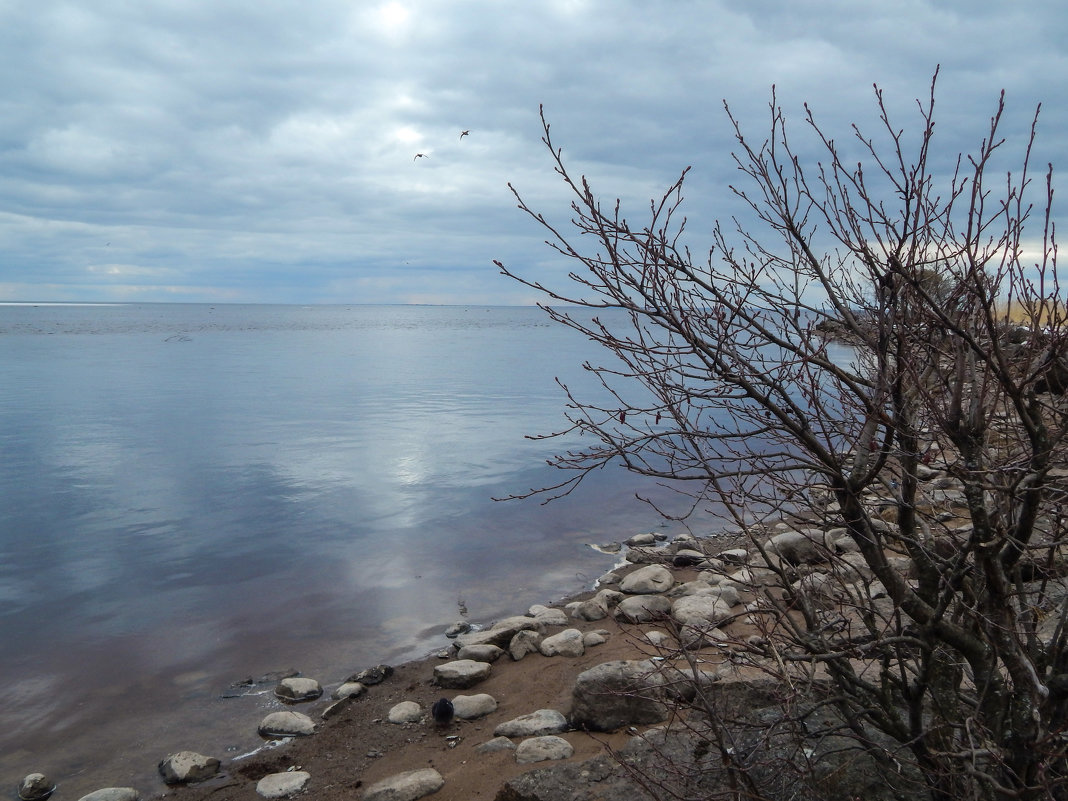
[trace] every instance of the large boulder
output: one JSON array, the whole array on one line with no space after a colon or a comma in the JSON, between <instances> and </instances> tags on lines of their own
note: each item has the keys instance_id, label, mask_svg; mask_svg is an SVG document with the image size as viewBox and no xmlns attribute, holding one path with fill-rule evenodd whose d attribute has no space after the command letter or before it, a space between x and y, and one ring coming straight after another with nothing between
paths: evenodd
<instances>
[{"instance_id":1,"label":"large boulder","mask_svg":"<svg viewBox=\"0 0 1068 801\"><path fill-rule=\"evenodd\" d=\"M766 543L765 550L771 555L775 555L792 565L825 563L833 552L833 544L824 532L819 529L810 528L802 530L783 532L774 536Z\"/></svg>"},{"instance_id":2,"label":"large boulder","mask_svg":"<svg viewBox=\"0 0 1068 801\"><path fill-rule=\"evenodd\" d=\"M651 660L617 660L596 665L577 676L572 695L571 723L574 728L596 731L611 731L624 726L658 723L668 718L668 709L662 700L663 677L657 663Z\"/></svg>"},{"instance_id":3,"label":"large boulder","mask_svg":"<svg viewBox=\"0 0 1068 801\"><path fill-rule=\"evenodd\" d=\"M714 627L732 615L731 607L727 600L717 594L700 594L684 596L675 600L671 606L671 616L677 622L684 625L690 624L697 625L710 624Z\"/></svg>"},{"instance_id":4,"label":"large boulder","mask_svg":"<svg viewBox=\"0 0 1068 801\"><path fill-rule=\"evenodd\" d=\"M582 631L572 628L544 638L539 645L540 652L545 656L550 657L559 655L566 657L579 657L584 654L585 648Z\"/></svg>"},{"instance_id":5,"label":"large boulder","mask_svg":"<svg viewBox=\"0 0 1068 801\"><path fill-rule=\"evenodd\" d=\"M423 715L422 707L416 701L403 701L394 705L389 711L387 715L387 719L390 723L397 724L413 723L419 721Z\"/></svg>"},{"instance_id":6,"label":"large boulder","mask_svg":"<svg viewBox=\"0 0 1068 801\"><path fill-rule=\"evenodd\" d=\"M627 622L637 623L653 621L668 615L671 610L671 601L663 595L637 595L625 598L615 607L614 614L617 619Z\"/></svg>"},{"instance_id":7,"label":"large boulder","mask_svg":"<svg viewBox=\"0 0 1068 801\"><path fill-rule=\"evenodd\" d=\"M492 713L499 707L495 697L485 693L470 695L457 695L452 700L455 718L470 720L479 718Z\"/></svg>"},{"instance_id":8,"label":"large boulder","mask_svg":"<svg viewBox=\"0 0 1068 801\"><path fill-rule=\"evenodd\" d=\"M469 660L454 660L434 667L434 678L437 685L443 688L464 689L471 687L487 678L491 671L491 663Z\"/></svg>"},{"instance_id":9,"label":"large boulder","mask_svg":"<svg viewBox=\"0 0 1068 801\"><path fill-rule=\"evenodd\" d=\"M660 564L653 564L638 569L624 577L620 584L621 591L628 594L656 594L666 592L674 583L674 576L670 570Z\"/></svg>"}]
</instances>

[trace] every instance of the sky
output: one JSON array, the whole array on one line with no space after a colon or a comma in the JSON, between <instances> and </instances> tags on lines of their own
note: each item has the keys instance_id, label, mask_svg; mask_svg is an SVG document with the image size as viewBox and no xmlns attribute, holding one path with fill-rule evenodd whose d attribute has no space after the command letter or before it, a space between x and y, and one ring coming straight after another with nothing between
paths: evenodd
<instances>
[{"instance_id":1,"label":"sky","mask_svg":"<svg viewBox=\"0 0 1068 801\"><path fill-rule=\"evenodd\" d=\"M588 176L602 198L622 198L634 220L690 165L684 208L695 248L707 248L713 222L739 212L727 186L738 179L724 99L751 136L766 136L770 91L799 130L805 102L836 141L849 138L849 124L876 125L873 84L878 84L903 129L917 121L915 98L925 97L938 64L936 148L944 159L975 147L987 130L1000 90L1007 91L1006 136L1017 154L1038 103L1043 103L1034 160L1068 169L1068 6L1050 0L370 0L0 0L0 301L527 304L538 298L497 271L494 258L534 280L558 280L569 267L544 244L544 232L516 207L510 181L530 204L566 226L568 198L540 138L539 105L571 170Z\"/></svg>"}]
</instances>

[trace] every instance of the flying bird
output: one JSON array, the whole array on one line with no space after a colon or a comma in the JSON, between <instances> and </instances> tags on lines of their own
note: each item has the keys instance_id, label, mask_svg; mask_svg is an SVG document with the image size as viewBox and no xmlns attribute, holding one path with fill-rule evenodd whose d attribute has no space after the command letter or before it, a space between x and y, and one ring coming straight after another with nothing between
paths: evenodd
<instances>
[{"instance_id":1,"label":"flying bird","mask_svg":"<svg viewBox=\"0 0 1068 801\"><path fill-rule=\"evenodd\" d=\"M413 161L417 160L420 158L425 158L429 157L425 154L423 153L418 153L414 156Z\"/></svg>"},{"instance_id":2,"label":"flying bird","mask_svg":"<svg viewBox=\"0 0 1068 801\"><path fill-rule=\"evenodd\" d=\"M469 135L469 130L463 130L460 134L460 139L461 139L465 136Z\"/></svg>"},{"instance_id":3,"label":"flying bird","mask_svg":"<svg viewBox=\"0 0 1068 801\"><path fill-rule=\"evenodd\" d=\"M452 702L443 697L433 704L431 710L432 717L437 725L442 726L448 725L452 722L454 714L454 706Z\"/></svg>"}]
</instances>

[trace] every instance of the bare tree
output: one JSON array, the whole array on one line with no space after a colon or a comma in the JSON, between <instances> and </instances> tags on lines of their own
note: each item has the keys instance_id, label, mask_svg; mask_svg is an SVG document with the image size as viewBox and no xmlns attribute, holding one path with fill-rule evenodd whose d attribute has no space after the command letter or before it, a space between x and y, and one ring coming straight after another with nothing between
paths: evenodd
<instances>
[{"instance_id":1,"label":"bare tree","mask_svg":"<svg viewBox=\"0 0 1068 801\"><path fill-rule=\"evenodd\" d=\"M823 153L810 165L797 156L773 90L768 136L752 140L724 104L736 136L735 163L743 181L731 190L750 210L752 222L716 225L708 257L695 258L683 244L683 172L638 226L629 222L619 202L603 204L587 181L570 174L543 114L544 142L573 199L570 227L556 226L516 194L520 207L548 232L550 246L574 265L567 286L549 286L496 262L503 273L544 293L547 315L605 346L607 360L587 367L604 390L587 396L568 389L569 430L584 436L585 446L555 457L569 477L543 493L568 494L591 471L613 462L686 493L690 509L718 509L750 533L772 569L782 572L786 593L768 597L767 637L753 638L752 652L828 678L828 697L860 740L889 736L920 768L932 798L1064 798L1068 776L1068 595L1064 587L1062 491L1068 411L1068 325L1056 268L1052 166L1037 183L1029 172L1038 111L1009 174L991 166L1004 155L1004 93L975 151L947 162L935 158L935 79L912 127L896 128L876 86L877 137L852 127L850 148L863 156L854 164L805 107L804 129ZM760 521L782 514L809 515L826 531L843 530L848 548L862 555L863 579L840 579L839 604L833 616L756 537Z\"/></svg>"}]
</instances>

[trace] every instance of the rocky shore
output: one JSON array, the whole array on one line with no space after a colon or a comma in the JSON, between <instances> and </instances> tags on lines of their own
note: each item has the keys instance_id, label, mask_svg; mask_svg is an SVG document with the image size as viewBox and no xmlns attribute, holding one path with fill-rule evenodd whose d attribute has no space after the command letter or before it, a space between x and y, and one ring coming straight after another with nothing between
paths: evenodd
<instances>
[{"instance_id":1,"label":"rocky shore","mask_svg":"<svg viewBox=\"0 0 1068 801\"><path fill-rule=\"evenodd\" d=\"M627 800L644 796L633 775L619 766L620 759L649 760L650 745L669 735L663 725L672 715L671 693L708 685L735 686L738 705L754 705L759 689L731 655L759 639L760 593L779 580L778 574L763 567L748 536L677 537L669 543L649 534L631 538L622 549L623 566L599 578L596 589L551 606L533 606L524 614L472 627L463 619L442 634L442 651L425 659L396 666L378 665L324 684L320 677L280 676L274 690L277 708L257 723L266 746L253 754L228 760L192 750L160 756L159 772L170 788L164 795L184 801L244 801L305 795L328 801L358 798L374 801L480 798L502 801ZM843 531L783 519L757 533L764 551L798 568L796 579L810 593L833 592L826 555L835 554L836 587L845 567L874 599L879 593ZM927 478L932 499L950 517L961 498L932 471ZM30 775L18 790L23 801L43 801L54 787L47 776ZM105 788L79 801L134 801L142 795L137 788ZM694 772L705 781L717 781L713 765ZM891 498L872 497L873 508L892 508Z\"/></svg>"}]
</instances>

